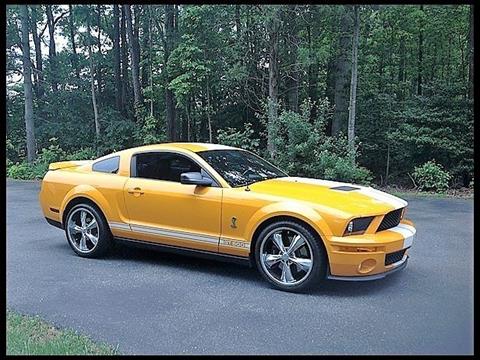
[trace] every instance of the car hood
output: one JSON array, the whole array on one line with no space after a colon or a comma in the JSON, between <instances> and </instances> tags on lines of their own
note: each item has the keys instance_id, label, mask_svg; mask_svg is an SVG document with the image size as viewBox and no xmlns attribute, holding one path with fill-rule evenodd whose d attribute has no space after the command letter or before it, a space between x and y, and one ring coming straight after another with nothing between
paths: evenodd
<instances>
[{"instance_id":1,"label":"car hood","mask_svg":"<svg viewBox=\"0 0 480 360\"><path fill-rule=\"evenodd\" d=\"M308 202L319 210L324 209L334 209L339 212L343 213L344 217L359 217L383 214L393 210L407 206L407 202L399 198L378 190L372 188L346 183L315 179L296 177L287 177L262 181L249 185L250 191L257 193L283 198L287 201L291 200Z\"/></svg>"}]
</instances>

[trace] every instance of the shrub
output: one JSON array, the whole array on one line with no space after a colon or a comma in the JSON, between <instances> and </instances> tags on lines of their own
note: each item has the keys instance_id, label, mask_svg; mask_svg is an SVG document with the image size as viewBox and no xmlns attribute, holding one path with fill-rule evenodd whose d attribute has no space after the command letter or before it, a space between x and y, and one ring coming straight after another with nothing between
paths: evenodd
<instances>
[{"instance_id":1,"label":"shrub","mask_svg":"<svg viewBox=\"0 0 480 360\"><path fill-rule=\"evenodd\" d=\"M353 160L348 148L348 143L346 137L342 135L331 137L326 135L325 127L331 113L328 100L319 102L318 111L319 116L312 122L310 121L311 103L307 102L302 104L300 113L285 111L280 114L278 121L278 135L275 140L277 154L274 162L281 168L285 169L289 174L293 175L364 184L369 184L372 179L371 173L368 169L361 167Z\"/></svg>"},{"instance_id":2,"label":"shrub","mask_svg":"<svg viewBox=\"0 0 480 360\"><path fill-rule=\"evenodd\" d=\"M25 180L34 178L32 165L29 164L25 162L21 162L23 163L10 164L7 169L7 177L17 179L21 179Z\"/></svg>"},{"instance_id":3,"label":"shrub","mask_svg":"<svg viewBox=\"0 0 480 360\"><path fill-rule=\"evenodd\" d=\"M82 148L69 155L66 156L65 160L69 161L80 160L91 160L97 158L96 151L92 148L88 147L86 148Z\"/></svg>"},{"instance_id":4,"label":"shrub","mask_svg":"<svg viewBox=\"0 0 480 360\"><path fill-rule=\"evenodd\" d=\"M415 167L413 174L413 178L416 180L417 184L419 190L431 190L441 192L443 192L448 189L449 181L451 178L450 174L446 171L445 171L441 165L436 163L435 160L431 160L418 167Z\"/></svg>"},{"instance_id":5,"label":"shrub","mask_svg":"<svg viewBox=\"0 0 480 360\"><path fill-rule=\"evenodd\" d=\"M225 130L219 129L217 135L217 140L219 144L227 145L229 146L238 147L255 152L258 150L259 143L259 139L254 136L254 131L251 127L251 123L244 123L244 130L240 131L234 128L227 127Z\"/></svg>"}]
</instances>

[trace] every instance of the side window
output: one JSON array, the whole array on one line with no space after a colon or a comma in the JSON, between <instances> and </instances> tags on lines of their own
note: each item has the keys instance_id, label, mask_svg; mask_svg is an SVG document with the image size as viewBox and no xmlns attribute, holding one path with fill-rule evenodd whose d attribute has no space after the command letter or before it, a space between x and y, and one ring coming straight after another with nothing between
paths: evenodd
<instances>
[{"instance_id":1,"label":"side window","mask_svg":"<svg viewBox=\"0 0 480 360\"><path fill-rule=\"evenodd\" d=\"M119 168L119 164L120 158L119 156L115 156L110 158L95 162L92 167L92 170L97 172L112 173L117 173Z\"/></svg>"},{"instance_id":2,"label":"side window","mask_svg":"<svg viewBox=\"0 0 480 360\"><path fill-rule=\"evenodd\" d=\"M160 180L179 182L181 174L185 172L200 172L201 170L200 166L186 157L178 154L170 153L144 153L135 155L135 177Z\"/></svg>"}]
</instances>

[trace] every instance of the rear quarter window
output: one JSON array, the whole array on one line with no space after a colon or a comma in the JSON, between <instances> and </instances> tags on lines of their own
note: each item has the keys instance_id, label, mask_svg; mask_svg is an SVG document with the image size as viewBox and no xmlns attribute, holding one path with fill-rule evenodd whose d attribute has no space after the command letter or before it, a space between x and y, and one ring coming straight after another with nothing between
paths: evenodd
<instances>
[{"instance_id":1,"label":"rear quarter window","mask_svg":"<svg viewBox=\"0 0 480 360\"><path fill-rule=\"evenodd\" d=\"M120 158L119 156L116 156L95 162L92 167L92 170L97 172L110 173L117 173L119 169L119 162Z\"/></svg>"}]
</instances>

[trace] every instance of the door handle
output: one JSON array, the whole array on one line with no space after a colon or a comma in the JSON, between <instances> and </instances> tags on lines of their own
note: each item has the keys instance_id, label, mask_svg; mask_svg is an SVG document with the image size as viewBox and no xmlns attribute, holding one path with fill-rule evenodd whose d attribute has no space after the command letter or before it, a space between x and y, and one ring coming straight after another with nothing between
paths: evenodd
<instances>
[{"instance_id":1,"label":"door handle","mask_svg":"<svg viewBox=\"0 0 480 360\"><path fill-rule=\"evenodd\" d=\"M136 187L134 188L130 188L126 191L130 194L138 195L142 195L145 193L140 189L142 188Z\"/></svg>"}]
</instances>

